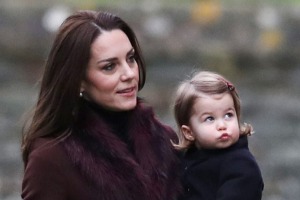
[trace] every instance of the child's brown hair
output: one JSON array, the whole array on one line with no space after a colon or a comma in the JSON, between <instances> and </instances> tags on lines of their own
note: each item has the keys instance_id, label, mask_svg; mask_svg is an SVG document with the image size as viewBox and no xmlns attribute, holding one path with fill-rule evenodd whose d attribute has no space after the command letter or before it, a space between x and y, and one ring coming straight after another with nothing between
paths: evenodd
<instances>
[{"instance_id":1,"label":"child's brown hair","mask_svg":"<svg viewBox=\"0 0 300 200\"><path fill-rule=\"evenodd\" d=\"M186 149L193 143L186 139L180 130L182 125L189 125L189 121L192 114L194 104L196 99L200 97L201 94L206 94L211 95L216 94L229 93L232 97L238 120L239 124L240 124L241 110L240 99L235 88L235 86L222 76L216 73L207 71L202 71L197 73L189 79L185 80L179 85L175 95L175 103L173 108L174 112L175 118L178 128L179 143L173 145L178 149ZM240 133L242 135L250 135L252 132L252 125L244 123L243 125L240 125Z\"/></svg>"}]
</instances>

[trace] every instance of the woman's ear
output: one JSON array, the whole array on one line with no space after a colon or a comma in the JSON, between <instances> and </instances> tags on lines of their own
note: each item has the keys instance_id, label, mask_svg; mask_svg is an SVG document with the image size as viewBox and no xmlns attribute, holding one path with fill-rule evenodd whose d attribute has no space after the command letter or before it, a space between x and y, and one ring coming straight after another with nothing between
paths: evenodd
<instances>
[{"instance_id":1,"label":"woman's ear","mask_svg":"<svg viewBox=\"0 0 300 200\"><path fill-rule=\"evenodd\" d=\"M85 81L83 79L81 82L80 88L80 92L84 92L85 90Z\"/></svg>"},{"instance_id":2,"label":"woman's ear","mask_svg":"<svg viewBox=\"0 0 300 200\"><path fill-rule=\"evenodd\" d=\"M194 135L192 131L189 126L183 125L181 127L181 131L183 134L186 140L190 141L194 141L195 139Z\"/></svg>"},{"instance_id":3,"label":"woman's ear","mask_svg":"<svg viewBox=\"0 0 300 200\"><path fill-rule=\"evenodd\" d=\"M81 81L80 90L79 97L83 98L84 96L86 99L86 95L84 95L85 89L85 81Z\"/></svg>"}]
</instances>

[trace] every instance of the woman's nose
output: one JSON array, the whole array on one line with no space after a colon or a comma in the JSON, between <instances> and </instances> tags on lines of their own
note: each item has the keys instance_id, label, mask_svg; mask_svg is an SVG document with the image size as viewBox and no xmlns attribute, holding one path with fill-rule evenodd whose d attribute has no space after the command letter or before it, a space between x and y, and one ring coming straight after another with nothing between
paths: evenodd
<instances>
[{"instance_id":1,"label":"woman's nose","mask_svg":"<svg viewBox=\"0 0 300 200\"><path fill-rule=\"evenodd\" d=\"M123 68L121 76L121 80L123 81L127 81L126 80L134 78L135 74L134 68L132 67L127 63L123 64L122 68Z\"/></svg>"}]
</instances>

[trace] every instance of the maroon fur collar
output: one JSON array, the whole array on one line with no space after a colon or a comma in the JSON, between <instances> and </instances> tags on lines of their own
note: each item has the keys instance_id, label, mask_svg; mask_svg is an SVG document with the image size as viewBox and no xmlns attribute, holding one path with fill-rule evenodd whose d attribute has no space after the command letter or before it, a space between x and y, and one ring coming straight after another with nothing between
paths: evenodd
<instances>
[{"instance_id":1,"label":"maroon fur collar","mask_svg":"<svg viewBox=\"0 0 300 200\"><path fill-rule=\"evenodd\" d=\"M168 200L175 199L179 188L177 184L178 180L178 175L177 170L178 162L170 142L170 138L168 135L175 134L171 129L164 126L156 120L151 109L145 107L139 102L137 108L133 110L128 119L130 129L128 132L129 144L124 143L117 135L112 133L111 128L104 121L99 114L85 104L80 112L80 122L77 127L80 131L75 132L64 142L64 146L73 163L77 166L82 175L90 181L99 195L99 199L112 200Z\"/></svg>"}]
</instances>

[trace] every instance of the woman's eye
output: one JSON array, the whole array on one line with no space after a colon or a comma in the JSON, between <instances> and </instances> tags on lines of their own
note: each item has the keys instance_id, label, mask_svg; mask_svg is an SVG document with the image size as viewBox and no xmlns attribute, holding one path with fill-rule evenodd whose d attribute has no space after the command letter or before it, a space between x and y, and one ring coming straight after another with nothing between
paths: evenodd
<instances>
[{"instance_id":1,"label":"woman's eye","mask_svg":"<svg viewBox=\"0 0 300 200\"><path fill-rule=\"evenodd\" d=\"M115 65L113 63L109 63L111 64L108 64L101 68L102 70L107 71L112 71L114 69Z\"/></svg>"},{"instance_id":2,"label":"woman's eye","mask_svg":"<svg viewBox=\"0 0 300 200\"><path fill-rule=\"evenodd\" d=\"M132 63L136 61L136 57L135 54L133 54L128 57L128 62L131 62Z\"/></svg>"}]
</instances>

